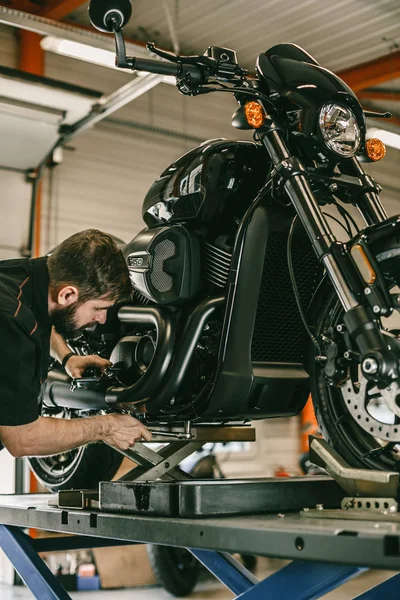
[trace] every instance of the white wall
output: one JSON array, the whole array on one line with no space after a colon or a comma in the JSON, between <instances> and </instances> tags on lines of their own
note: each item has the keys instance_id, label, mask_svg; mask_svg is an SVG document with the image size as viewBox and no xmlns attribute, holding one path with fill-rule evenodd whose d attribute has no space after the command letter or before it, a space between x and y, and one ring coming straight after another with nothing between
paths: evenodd
<instances>
[{"instance_id":1,"label":"white wall","mask_svg":"<svg viewBox=\"0 0 400 600\"><path fill-rule=\"evenodd\" d=\"M4 66L12 68L17 68L18 64L18 50L17 29L3 25L0 25L0 38L1 58L0 62L1 66Z\"/></svg>"},{"instance_id":2,"label":"white wall","mask_svg":"<svg viewBox=\"0 0 400 600\"><path fill-rule=\"evenodd\" d=\"M25 174L17 172L0 170L0 259L5 259L17 256L19 255L21 247L27 245L29 222L31 184L25 180Z\"/></svg>"}]
</instances>

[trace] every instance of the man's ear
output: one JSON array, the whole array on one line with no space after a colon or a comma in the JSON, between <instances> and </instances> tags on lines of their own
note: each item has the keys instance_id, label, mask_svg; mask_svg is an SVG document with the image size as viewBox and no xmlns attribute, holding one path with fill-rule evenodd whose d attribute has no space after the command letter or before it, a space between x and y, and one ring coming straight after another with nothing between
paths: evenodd
<instances>
[{"instance_id":1,"label":"man's ear","mask_svg":"<svg viewBox=\"0 0 400 600\"><path fill-rule=\"evenodd\" d=\"M59 289L57 296L57 303L61 306L65 307L70 305L74 303L78 300L79 294L78 290L75 286L71 285L66 285Z\"/></svg>"}]
</instances>

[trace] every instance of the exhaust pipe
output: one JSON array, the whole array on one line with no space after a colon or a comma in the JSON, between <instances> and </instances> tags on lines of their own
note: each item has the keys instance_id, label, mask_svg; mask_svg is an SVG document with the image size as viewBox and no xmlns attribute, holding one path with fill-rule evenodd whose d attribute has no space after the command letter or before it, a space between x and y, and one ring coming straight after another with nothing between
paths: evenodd
<instances>
[{"instance_id":1,"label":"exhaust pipe","mask_svg":"<svg viewBox=\"0 0 400 600\"><path fill-rule=\"evenodd\" d=\"M121 402L128 402L133 404L141 402L153 394L162 382L166 374L171 361L175 345L175 327L172 314L167 308L123 306L118 313L118 317L121 322L130 323L141 323L154 325L156 329L156 341L155 352L151 362L144 374L134 383L127 387L117 387L108 389L106 395L106 402L110 405Z\"/></svg>"},{"instance_id":2,"label":"exhaust pipe","mask_svg":"<svg viewBox=\"0 0 400 600\"><path fill-rule=\"evenodd\" d=\"M50 371L47 380L42 386L41 392L43 405L50 408L62 408L80 410L103 410L108 408L104 393L94 390L79 389L79 393L71 391L71 384L68 376L58 371Z\"/></svg>"},{"instance_id":3,"label":"exhaust pipe","mask_svg":"<svg viewBox=\"0 0 400 600\"><path fill-rule=\"evenodd\" d=\"M43 400L44 404L50 407L70 408L80 410L103 410L124 402L131 404L141 403L146 399L152 410L160 410L169 400L175 396L184 378L201 334L207 321L216 309L222 307L226 300L225 296L205 300L196 307L190 317L180 337L179 342L175 348L175 330L172 314L165 308L123 306L117 315L121 322L132 323L146 323L155 325L157 333L155 353L149 366L140 379L130 386L109 388L106 393L95 390L87 390L80 388L78 392L70 390L69 378L65 375L55 372L44 385Z\"/></svg>"},{"instance_id":4,"label":"exhaust pipe","mask_svg":"<svg viewBox=\"0 0 400 600\"><path fill-rule=\"evenodd\" d=\"M131 403L147 401L148 406L153 410L159 410L172 398L176 395L186 373L204 326L213 312L225 303L225 296L205 300L196 307L190 317L181 335L174 354L173 363L166 374L160 375L153 367L155 360L155 356L148 369L138 382L126 388L110 388L106 394L106 401L109 405L121 402ZM144 380L148 381L148 377L150 370L153 387L152 394L143 392L143 386L139 392L141 397L137 397L138 384ZM154 395L156 382L158 387L162 382L162 391ZM124 317L130 314L123 307L118 316L122 319L120 313L124 311ZM159 348L157 342L156 353Z\"/></svg>"},{"instance_id":5,"label":"exhaust pipe","mask_svg":"<svg viewBox=\"0 0 400 600\"><path fill-rule=\"evenodd\" d=\"M121 322L130 323L151 324L155 326L157 334L155 353L149 367L140 379L130 386L125 388L110 388L106 394L101 391L81 388L77 391L71 391L68 376L55 371L49 373L49 377L42 389L43 403L47 406L52 407L69 408L79 410L100 410L109 408L110 404L127 401L134 403L142 402L146 398L153 394L164 378L171 360L175 341L175 329L172 314L167 308L124 306L119 310L118 317Z\"/></svg>"}]
</instances>

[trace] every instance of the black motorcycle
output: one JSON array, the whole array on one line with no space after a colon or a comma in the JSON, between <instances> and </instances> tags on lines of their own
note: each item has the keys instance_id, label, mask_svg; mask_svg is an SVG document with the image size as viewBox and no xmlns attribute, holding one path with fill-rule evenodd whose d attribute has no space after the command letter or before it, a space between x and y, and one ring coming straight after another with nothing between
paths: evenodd
<instances>
[{"instance_id":1,"label":"black motorcycle","mask_svg":"<svg viewBox=\"0 0 400 600\"><path fill-rule=\"evenodd\" d=\"M376 469L397 470L400 466L400 351L397 313L400 308L400 217L388 218L379 198L380 186L364 172L360 162L379 159L385 152L379 140L366 140L365 116L388 116L364 111L350 87L293 43L276 45L258 56L254 76L239 66L234 50L211 46L203 56L177 56L147 44L158 60L126 57L122 28L132 13L129 0L92 1L88 11L93 24L101 31L115 32L118 67L175 76L177 88L182 94L231 93L239 105L231 120L234 128L254 130L254 142L210 140L176 160L153 184L143 202L144 229L123 248L132 282L133 301L109 313L108 323L69 342L74 352L109 357L114 367L103 377L90 376L72 383L58 368L52 370L43 390L43 414L77 419L104 411L128 410L148 426L227 425L274 417L289 417L301 411L311 390L317 417L324 436L351 465ZM48 488L94 487L98 481L113 477L123 455L102 444L94 444L56 456L29 459L35 474ZM346 231L347 242L338 242L330 226L325 206L337 208L337 220ZM361 230L345 206L357 207L366 225Z\"/></svg>"}]
</instances>

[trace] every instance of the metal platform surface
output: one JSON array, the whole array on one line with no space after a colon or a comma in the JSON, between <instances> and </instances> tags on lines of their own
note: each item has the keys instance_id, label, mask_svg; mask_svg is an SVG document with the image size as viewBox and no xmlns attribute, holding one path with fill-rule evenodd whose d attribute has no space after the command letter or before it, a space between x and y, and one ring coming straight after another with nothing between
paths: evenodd
<instances>
[{"instance_id":1,"label":"metal platform surface","mask_svg":"<svg viewBox=\"0 0 400 600\"><path fill-rule=\"evenodd\" d=\"M394 570L400 570L400 523L376 521L357 521L341 519L305 518L296 513L288 513L284 516L270 515L191 519L135 516L88 511L57 509L48 506L49 494L0 495L0 522L5 525L13 525L23 528L34 528L85 536L143 543L152 543L229 552L237 552L298 560L319 561Z\"/></svg>"}]
</instances>

